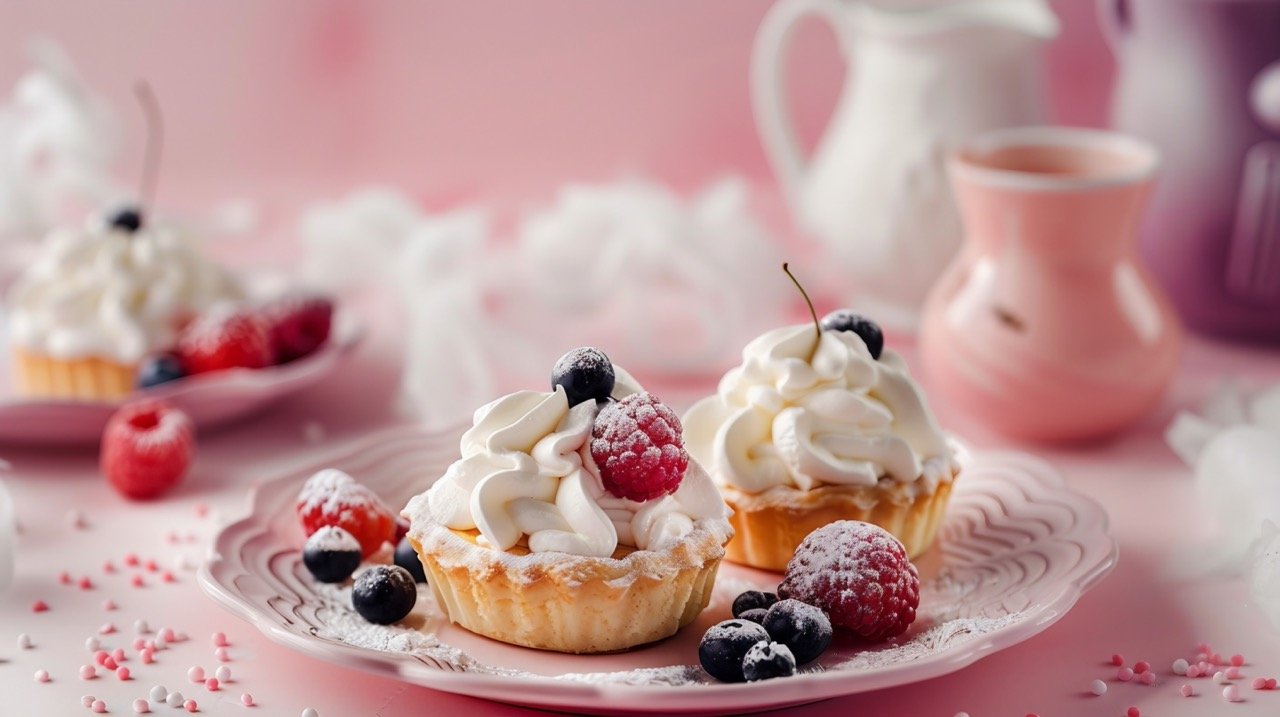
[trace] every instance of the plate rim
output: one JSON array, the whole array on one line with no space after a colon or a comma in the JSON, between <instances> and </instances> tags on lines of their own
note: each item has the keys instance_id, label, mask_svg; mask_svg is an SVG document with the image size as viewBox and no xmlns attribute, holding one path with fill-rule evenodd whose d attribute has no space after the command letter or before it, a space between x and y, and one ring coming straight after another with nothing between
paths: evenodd
<instances>
[{"instance_id":1,"label":"plate rim","mask_svg":"<svg viewBox=\"0 0 1280 717\"><path fill-rule=\"evenodd\" d=\"M1044 459L1016 450L974 451L973 456L991 459L1015 459L1031 467L1037 480L1056 490L1067 492L1088 506L1097 525L1097 537L1108 542L1107 550L1093 565L1062 585L1054 599L1041 602L1032 616L959 644L925 660L905 662L859 676L857 689L832 691L831 686L849 678L848 671L830 670L803 673L787 680L824 687L820 695L799 696L778 690L776 699L769 699L769 691L751 683L675 685L577 681L542 675L505 675L477 672L462 672L434 668L409 655L391 660L370 655L366 648L325 640L315 640L283 628L215 578L212 571L228 560L217 550L226 535L254 528L264 491L274 485L296 479L297 474L319 469L389 442L412 438L438 440L458 434L468 424L462 423L433 431L418 425L397 426L359 437L257 483L252 489L246 513L217 530L209 557L198 567L197 584L218 604L251 624L272 641L307 656L387 677L394 677L419 686L496 701L541 707L583 709L583 703L644 697L643 711L655 712L674 709L725 709L725 704L714 703L750 694L758 711L912 684L953 673L989 656L1035 637L1063 618L1082 596L1114 570L1119 558L1119 544L1110 531L1110 515L1098 500L1069 486L1061 472ZM522 689L518 699L505 699L489 695L508 689L515 683Z\"/></svg>"}]
</instances>

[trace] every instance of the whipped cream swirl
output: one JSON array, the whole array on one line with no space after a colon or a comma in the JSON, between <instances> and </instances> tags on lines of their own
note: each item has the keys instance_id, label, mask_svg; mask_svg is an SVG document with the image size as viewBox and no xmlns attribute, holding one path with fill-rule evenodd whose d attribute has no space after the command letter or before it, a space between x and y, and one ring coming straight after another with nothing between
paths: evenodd
<instances>
[{"instance_id":1,"label":"whipped cream swirl","mask_svg":"<svg viewBox=\"0 0 1280 717\"><path fill-rule=\"evenodd\" d=\"M224 270L202 258L191 239L169 227L148 225L132 233L110 228L97 221L81 230L58 230L49 236L41 254L15 284L8 295L10 340L21 348L60 359L96 357L127 364L141 360L145 354L168 347L174 342L179 323L220 303L241 298L240 289Z\"/></svg>"},{"instance_id":2,"label":"whipped cream swirl","mask_svg":"<svg viewBox=\"0 0 1280 717\"><path fill-rule=\"evenodd\" d=\"M930 491L939 481L950 480L955 468L952 451L900 356L886 348L877 362L855 332L825 331L818 338L811 324L774 329L754 339L743 350L743 363L724 374L716 394L696 403L683 419L687 449L694 458L706 465L718 482L754 494L776 486L791 486L804 490L823 485L872 486L885 477L907 484L921 479Z\"/></svg>"},{"instance_id":3,"label":"whipped cream swirl","mask_svg":"<svg viewBox=\"0 0 1280 717\"><path fill-rule=\"evenodd\" d=\"M428 492L410 502L405 512L413 517L425 508L434 521L454 530L479 530L483 544L506 551L526 537L530 552L560 552L582 556L609 557L620 544L644 550L661 550L674 544L702 523L728 537L727 508L708 475L692 460L676 493L643 503L615 497L605 490L590 452L590 438L598 405L590 400L570 408L563 387L551 392L520 391L499 399L477 410L472 427L461 438L461 457ZM620 371L616 396L632 392Z\"/></svg>"}]
</instances>

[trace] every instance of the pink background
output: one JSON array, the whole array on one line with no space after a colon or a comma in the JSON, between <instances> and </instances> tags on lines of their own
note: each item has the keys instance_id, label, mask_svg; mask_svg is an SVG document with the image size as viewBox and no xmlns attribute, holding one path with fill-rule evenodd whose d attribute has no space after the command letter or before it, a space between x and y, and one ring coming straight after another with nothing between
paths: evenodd
<instances>
[{"instance_id":1,"label":"pink background","mask_svg":"<svg viewBox=\"0 0 1280 717\"><path fill-rule=\"evenodd\" d=\"M331 194L370 182L394 183L425 197L543 197L566 179L605 180L627 173L644 173L688 189L729 171L766 181L769 174L750 113L747 74L752 38L770 0L600 0L428 2L405 0L277 0L273 2L75 2L71 0L9 0L0 9L0 87L8 87L27 65L22 42L35 33L53 38L71 53L91 83L118 107L127 132L128 153L121 165L123 177L135 177L143 128L130 91L136 78L152 82L164 106L169 139L160 194L169 201L205 201L244 196L261 198L319 190ZM1093 1L1054 0L1064 31L1048 50L1053 118L1070 124L1102 124L1114 64L1096 26ZM811 141L819 134L837 95L843 71L830 31L815 24L802 28L792 66L796 123Z\"/></svg>"}]
</instances>

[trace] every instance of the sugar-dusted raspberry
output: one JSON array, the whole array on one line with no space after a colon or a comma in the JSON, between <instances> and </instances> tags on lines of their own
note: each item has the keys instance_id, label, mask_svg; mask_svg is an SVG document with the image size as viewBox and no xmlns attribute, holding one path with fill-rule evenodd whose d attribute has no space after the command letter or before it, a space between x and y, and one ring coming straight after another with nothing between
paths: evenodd
<instances>
[{"instance_id":1,"label":"sugar-dusted raspberry","mask_svg":"<svg viewBox=\"0 0 1280 717\"><path fill-rule=\"evenodd\" d=\"M375 493L343 472L335 469L325 469L314 474L304 485L298 497L297 514L308 537L324 526L338 526L355 537L360 544L362 553L366 558L378 550L384 542L393 541L396 530L395 517Z\"/></svg>"},{"instance_id":2,"label":"sugar-dusted raspberry","mask_svg":"<svg viewBox=\"0 0 1280 717\"><path fill-rule=\"evenodd\" d=\"M273 355L273 362L277 364L286 363L311 354L329 338L334 307L332 301L325 297L312 295L291 295L280 298L264 307L262 313L268 326Z\"/></svg>"},{"instance_id":3,"label":"sugar-dusted raspberry","mask_svg":"<svg viewBox=\"0 0 1280 717\"><path fill-rule=\"evenodd\" d=\"M688 466L689 458L683 444L681 424L676 414L658 399L644 391L604 405L596 416L591 443L592 456L599 469L605 488L615 496L636 501L646 501L673 493L677 490Z\"/></svg>"},{"instance_id":4,"label":"sugar-dusted raspberry","mask_svg":"<svg viewBox=\"0 0 1280 717\"><path fill-rule=\"evenodd\" d=\"M803 541L786 567L785 577L778 591L780 597L796 599L819 608L827 613L833 625L853 632L868 640L878 641L901 635L914 622L919 601L919 579L916 567L911 563L901 542L882 528L868 523L847 520L834 522L812 532Z\"/></svg>"},{"instance_id":5,"label":"sugar-dusted raspberry","mask_svg":"<svg viewBox=\"0 0 1280 717\"><path fill-rule=\"evenodd\" d=\"M261 368L272 364L273 356L267 326L259 316L243 310L215 311L197 318L184 328L178 340L177 354L186 373L195 374L230 368Z\"/></svg>"},{"instance_id":6,"label":"sugar-dusted raspberry","mask_svg":"<svg viewBox=\"0 0 1280 717\"><path fill-rule=\"evenodd\" d=\"M187 472L195 453L195 430L191 419L183 412L158 401L140 401L123 406L111 416L103 433L100 454L100 467L112 486L127 497L138 499L152 498L176 486Z\"/></svg>"}]
</instances>

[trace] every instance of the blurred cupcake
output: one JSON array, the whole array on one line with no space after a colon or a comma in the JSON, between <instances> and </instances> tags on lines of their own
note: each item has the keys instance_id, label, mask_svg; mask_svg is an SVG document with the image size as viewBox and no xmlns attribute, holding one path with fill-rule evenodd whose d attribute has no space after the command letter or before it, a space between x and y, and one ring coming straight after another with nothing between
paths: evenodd
<instances>
[{"instance_id":1,"label":"blurred cupcake","mask_svg":"<svg viewBox=\"0 0 1280 717\"><path fill-rule=\"evenodd\" d=\"M7 297L10 348L17 393L28 397L76 400L112 400L132 392L138 365L146 354L173 346L178 331L188 319L222 302L240 299L242 291L227 272L203 258L191 239L171 226L144 224L139 210L126 208L105 219L95 217L85 228L57 230L49 236L39 256L14 284Z\"/></svg>"}]
</instances>

